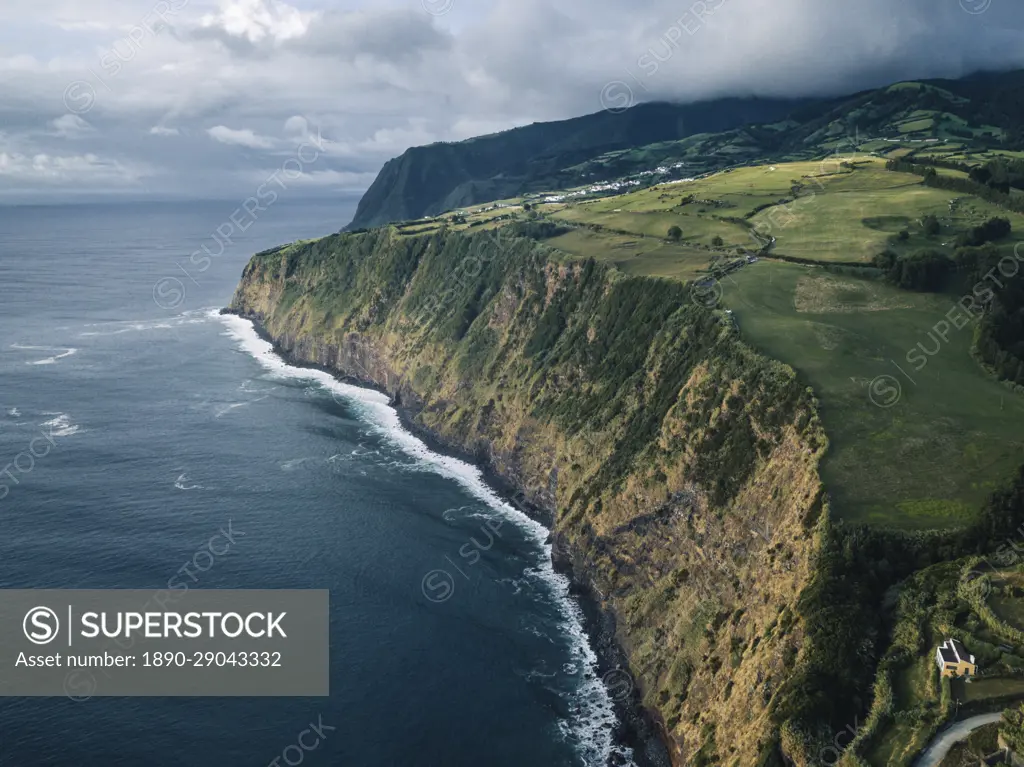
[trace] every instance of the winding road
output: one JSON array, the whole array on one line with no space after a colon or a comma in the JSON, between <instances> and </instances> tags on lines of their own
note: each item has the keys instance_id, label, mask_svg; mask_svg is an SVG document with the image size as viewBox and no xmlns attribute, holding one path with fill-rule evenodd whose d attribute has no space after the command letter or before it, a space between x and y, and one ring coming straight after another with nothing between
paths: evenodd
<instances>
[{"instance_id":1,"label":"winding road","mask_svg":"<svg viewBox=\"0 0 1024 767\"><path fill-rule=\"evenodd\" d=\"M914 767L934 767L940 763L955 743L966 738L973 731L985 725L1000 721L1002 716L1001 712L978 715L968 718L955 724L935 737L919 758L914 763Z\"/></svg>"}]
</instances>

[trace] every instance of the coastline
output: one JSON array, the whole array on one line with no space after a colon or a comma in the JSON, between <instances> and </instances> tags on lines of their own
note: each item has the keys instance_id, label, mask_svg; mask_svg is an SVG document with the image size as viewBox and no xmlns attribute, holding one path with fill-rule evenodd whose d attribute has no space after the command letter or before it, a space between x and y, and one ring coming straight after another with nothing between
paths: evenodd
<instances>
[{"instance_id":1,"label":"coastline","mask_svg":"<svg viewBox=\"0 0 1024 767\"><path fill-rule=\"evenodd\" d=\"M333 368L301 359L284 349L266 329L259 318L230 308L220 309L219 315L231 315L250 321L257 335L272 346L274 353L290 366L324 372L339 381L375 391L388 397L390 406L396 411L402 426L434 452L461 460L481 470L485 482L504 500L547 529L553 570L568 580L570 597L579 607L583 618L582 627L591 649L597 657L597 674L603 680L619 723L613 735L616 743L631 749L636 767L671 767L671 749L656 713L644 707L625 653L616 636L616 617L603 607L591 584L574 568L570 554L553 532L554 514L550 511L527 501L518 487L495 470L487 455L480 451L474 453L446 444L432 432L415 421L416 410L407 406L377 382L340 372Z\"/></svg>"}]
</instances>

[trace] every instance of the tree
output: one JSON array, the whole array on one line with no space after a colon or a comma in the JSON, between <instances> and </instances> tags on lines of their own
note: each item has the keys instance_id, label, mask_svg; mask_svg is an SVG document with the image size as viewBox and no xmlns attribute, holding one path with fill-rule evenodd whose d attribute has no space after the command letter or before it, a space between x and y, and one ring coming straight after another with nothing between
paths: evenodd
<instances>
[{"instance_id":1,"label":"tree","mask_svg":"<svg viewBox=\"0 0 1024 767\"><path fill-rule=\"evenodd\" d=\"M896 254L890 250L886 250L876 255L873 260L876 267L888 273L892 270L898 258Z\"/></svg>"},{"instance_id":2,"label":"tree","mask_svg":"<svg viewBox=\"0 0 1024 767\"><path fill-rule=\"evenodd\" d=\"M933 215L929 214L922 217L922 227L925 234L929 236L933 236L938 235L941 231L941 226L937 217Z\"/></svg>"},{"instance_id":3,"label":"tree","mask_svg":"<svg viewBox=\"0 0 1024 767\"><path fill-rule=\"evenodd\" d=\"M522 206L524 211L530 211L532 207L530 203L524 202Z\"/></svg>"},{"instance_id":4,"label":"tree","mask_svg":"<svg viewBox=\"0 0 1024 767\"><path fill-rule=\"evenodd\" d=\"M679 241L682 236L682 231L680 227L676 225L672 225L669 229L667 233L668 239L675 241Z\"/></svg>"},{"instance_id":5,"label":"tree","mask_svg":"<svg viewBox=\"0 0 1024 767\"><path fill-rule=\"evenodd\" d=\"M905 229L900 231L898 236L900 241L904 241L908 240L910 236L910 232Z\"/></svg>"},{"instance_id":6,"label":"tree","mask_svg":"<svg viewBox=\"0 0 1024 767\"><path fill-rule=\"evenodd\" d=\"M957 237L956 243L959 247L968 246L980 246L986 243L1000 240L1008 236L1012 230L1011 222L1006 217L995 217L978 226L974 227L968 231L961 234Z\"/></svg>"},{"instance_id":7,"label":"tree","mask_svg":"<svg viewBox=\"0 0 1024 767\"><path fill-rule=\"evenodd\" d=\"M1021 753L1024 749L1024 708L1019 707L1006 709L1003 713L1003 719L1000 724L999 733L1014 752Z\"/></svg>"},{"instance_id":8,"label":"tree","mask_svg":"<svg viewBox=\"0 0 1024 767\"><path fill-rule=\"evenodd\" d=\"M712 245L716 247L721 247L725 243L721 237L716 235L712 240Z\"/></svg>"},{"instance_id":9,"label":"tree","mask_svg":"<svg viewBox=\"0 0 1024 767\"><path fill-rule=\"evenodd\" d=\"M943 288L955 263L939 250L925 250L906 256L897 258L891 265L888 271L888 278L900 288L918 291L937 291ZM881 255L876 258L876 265L882 266L888 255Z\"/></svg>"}]
</instances>

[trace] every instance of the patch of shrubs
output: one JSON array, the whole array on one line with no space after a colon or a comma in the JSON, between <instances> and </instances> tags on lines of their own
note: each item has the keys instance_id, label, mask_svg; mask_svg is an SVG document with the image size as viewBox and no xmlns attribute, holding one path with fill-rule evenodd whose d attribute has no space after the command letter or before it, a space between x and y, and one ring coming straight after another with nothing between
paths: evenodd
<instances>
[{"instance_id":1,"label":"patch of shrubs","mask_svg":"<svg viewBox=\"0 0 1024 767\"><path fill-rule=\"evenodd\" d=\"M960 247L975 247L1003 239L1011 234L1012 228L1011 223L1007 218L996 217L958 236L956 243Z\"/></svg>"},{"instance_id":2,"label":"patch of shrubs","mask_svg":"<svg viewBox=\"0 0 1024 767\"><path fill-rule=\"evenodd\" d=\"M943 252L936 250L922 250L906 256L900 256L888 250L876 256L874 260L875 266L884 272L888 280L900 288L908 290L933 292L943 290L954 268L954 263Z\"/></svg>"}]
</instances>

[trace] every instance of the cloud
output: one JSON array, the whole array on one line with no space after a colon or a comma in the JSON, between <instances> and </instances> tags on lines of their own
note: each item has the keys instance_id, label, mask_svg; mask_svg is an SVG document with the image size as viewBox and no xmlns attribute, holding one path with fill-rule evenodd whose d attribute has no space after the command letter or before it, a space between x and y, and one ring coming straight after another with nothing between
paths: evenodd
<instances>
[{"instance_id":1,"label":"cloud","mask_svg":"<svg viewBox=\"0 0 1024 767\"><path fill-rule=\"evenodd\" d=\"M404 9L373 9L348 13L336 12L324 13L302 38L291 41L289 45L293 50L300 50L308 54L348 59L364 56L391 62L411 62L431 52L451 51L455 38L426 20L422 12Z\"/></svg>"},{"instance_id":2,"label":"cloud","mask_svg":"<svg viewBox=\"0 0 1024 767\"><path fill-rule=\"evenodd\" d=\"M221 124L207 130L210 137L219 142L224 144L241 146L254 149L271 149L274 145L274 139L258 135L250 129L233 130Z\"/></svg>"},{"instance_id":3,"label":"cloud","mask_svg":"<svg viewBox=\"0 0 1024 767\"><path fill-rule=\"evenodd\" d=\"M233 37L243 38L252 43L258 43L265 39L278 43L305 35L309 28L310 21L315 17L315 13L306 13L280 0L223 0L217 13L204 15L199 23L206 29L218 29Z\"/></svg>"},{"instance_id":4,"label":"cloud","mask_svg":"<svg viewBox=\"0 0 1024 767\"><path fill-rule=\"evenodd\" d=\"M88 133L93 130L92 126L82 118L73 114L66 114L51 121L51 125L55 130L55 134L64 138L76 138Z\"/></svg>"},{"instance_id":5,"label":"cloud","mask_svg":"<svg viewBox=\"0 0 1024 767\"><path fill-rule=\"evenodd\" d=\"M310 126L309 121L304 115L293 115L286 120L284 124L284 132L286 136L304 138L310 134Z\"/></svg>"},{"instance_id":6,"label":"cloud","mask_svg":"<svg viewBox=\"0 0 1024 767\"><path fill-rule=\"evenodd\" d=\"M42 153L31 156L0 151L0 176L10 180L18 180L59 186L63 184L80 182L110 184L121 186L137 182L143 174L141 169L128 168L115 160L101 158L93 154L54 156Z\"/></svg>"},{"instance_id":7,"label":"cloud","mask_svg":"<svg viewBox=\"0 0 1024 767\"><path fill-rule=\"evenodd\" d=\"M457 0L445 13L431 14L420 0L165 0L166 10L156 24L153 0L2 0L0 22L12 32L0 57L0 150L5 158L4 182L14 195L46 180L46 189L78 189L86 177L114 192L144 186L157 194L247 195L255 171L293 154L304 141L322 147L304 185L325 192L367 183L386 160L413 145L464 138L542 120L559 119L600 110L600 94L608 83L623 82L635 100L692 100L729 95L837 95L897 80L961 76L982 68L1024 67L1024 3L994 2L981 14L987 0L863 0L855 5L815 0L640 0ZM450 4L428 0L430 10L442 10Z\"/></svg>"},{"instance_id":8,"label":"cloud","mask_svg":"<svg viewBox=\"0 0 1024 767\"><path fill-rule=\"evenodd\" d=\"M272 171L253 172L250 177L253 184L266 183L269 178L277 179L275 187L286 190L292 188L319 189L333 189L339 191L362 191L372 182L376 174L372 172L366 173L359 173L326 169L316 169L297 171L289 167L284 171L279 168Z\"/></svg>"}]
</instances>

